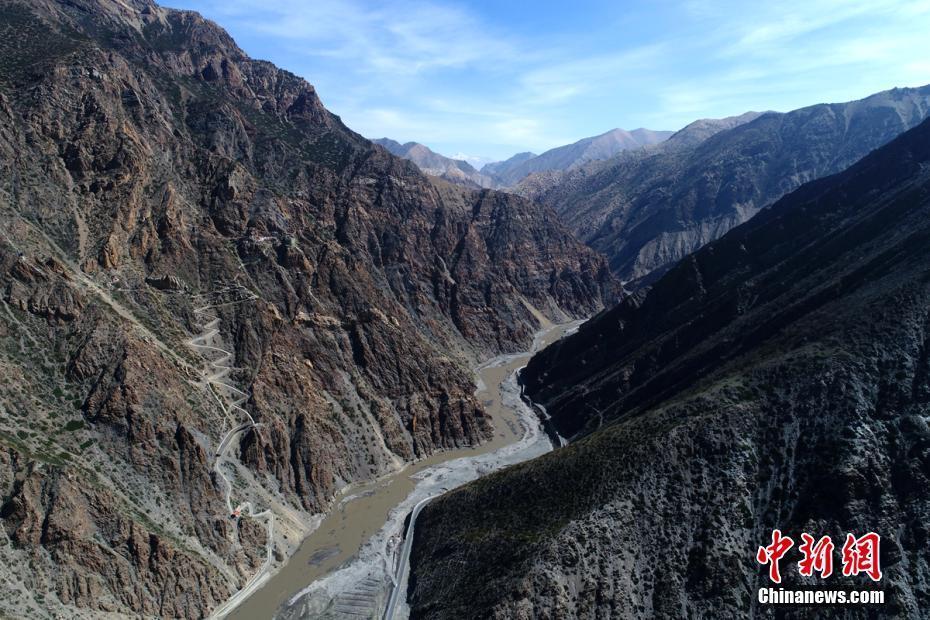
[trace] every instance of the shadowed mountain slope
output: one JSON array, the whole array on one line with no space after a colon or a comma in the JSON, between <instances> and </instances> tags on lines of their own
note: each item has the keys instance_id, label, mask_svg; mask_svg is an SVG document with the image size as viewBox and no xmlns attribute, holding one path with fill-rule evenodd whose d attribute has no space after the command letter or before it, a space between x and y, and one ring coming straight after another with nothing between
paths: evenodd
<instances>
[{"instance_id":1,"label":"shadowed mountain slope","mask_svg":"<svg viewBox=\"0 0 930 620\"><path fill-rule=\"evenodd\" d=\"M536 355L522 374L527 394L546 408L557 431L576 440L565 448L491 476L433 501L419 516L412 558L412 618L643 618L923 618L930 603L930 557L926 524L930 518L930 253L930 124L928 120L838 175L808 183L746 223L678 263L646 293L638 293L583 325L578 333ZM885 606L785 607L759 604L756 589L770 585L767 569L754 558L776 527L800 544L800 532L832 536L838 551L847 533L879 532ZM800 578L797 546L782 560L783 587L876 588L867 577Z\"/></svg>"}]
</instances>

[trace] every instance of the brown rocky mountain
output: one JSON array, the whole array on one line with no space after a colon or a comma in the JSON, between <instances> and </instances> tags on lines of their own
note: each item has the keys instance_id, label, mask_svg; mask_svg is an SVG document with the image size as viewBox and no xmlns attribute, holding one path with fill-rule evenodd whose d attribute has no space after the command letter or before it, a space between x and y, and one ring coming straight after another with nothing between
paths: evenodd
<instances>
[{"instance_id":1,"label":"brown rocky mountain","mask_svg":"<svg viewBox=\"0 0 930 620\"><path fill-rule=\"evenodd\" d=\"M648 284L679 259L753 216L761 209L806 182L841 171L876 148L924 120L930 110L930 87L893 89L854 102L816 105L783 114L768 112L753 118L755 113L711 123L699 121L657 147L643 153L623 154L610 160L581 167L574 172L527 179L516 192L553 207L580 238L607 256L613 271L623 280Z\"/></svg>"},{"instance_id":2,"label":"brown rocky mountain","mask_svg":"<svg viewBox=\"0 0 930 620\"><path fill-rule=\"evenodd\" d=\"M930 494L930 123L929 119L840 174L809 183L673 267L646 292L637 292L583 325L578 333L534 355L522 376L526 394L546 409L555 431L574 440L568 446L487 477L438 498L425 507L417 519L411 564L411 618L707 618L924 619L930 606ZM785 590L803 587L884 590L884 605L777 606L760 604L756 590L773 585L755 554L777 527L797 542L781 563ZM847 533L871 532L880 534L882 580L876 585L866 575L842 576L840 550ZM831 536L836 546L832 577L800 577L797 568L802 532Z\"/></svg>"},{"instance_id":3,"label":"brown rocky mountain","mask_svg":"<svg viewBox=\"0 0 930 620\"><path fill-rule=\"evenodd\" d=\"M538 325L536 310L553 319L588 315L613 296L614 283L603 259L573 239L552 213L515 196L470 190L426 177L414 166L355 134L324 108L311 85L284 70L247 57L223 30L194 13L164 9L146 0L12 0L0 6L0 369L0 513L1 615L13 617L96 617L105 612L151 617L204 617L246 583L267 561L279 562L306 530L310 515L325 510L337 488L374 477L433 451L482 441L490 431L467 363L499 352L525 349ZM229 510L239 507L244 517L229 519Z\"/></svg>"}]
</instances>

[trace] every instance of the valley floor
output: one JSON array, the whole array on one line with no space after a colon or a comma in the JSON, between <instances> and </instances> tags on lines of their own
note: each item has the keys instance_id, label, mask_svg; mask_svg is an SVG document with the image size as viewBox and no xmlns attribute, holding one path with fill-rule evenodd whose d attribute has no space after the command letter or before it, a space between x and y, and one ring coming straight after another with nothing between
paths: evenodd
<instances>
[{"instance_id":1,"label":"valley floor","mask_svg":"<svg viewBox=\"0 0 930 620\"><path fill-rule=\"evenodd\" d=\"M305 539L293 556L253 594L228 614L228 618L355 618L380 618L393 590L398 589L395 617L405 617L406 567L399 566L398 553L402 547L406 519L413 509L427 500L503 467L530 459L550 450L551 445L535 414L521 399L515 375L534 352L576 329L580 321L546 326L536 337L532 352L496 357L476 369L477 396L491 416L496 430L492 440L480 446L435 454L379 480L345 489L315 531Z\"/></svg>"}]
</instances>

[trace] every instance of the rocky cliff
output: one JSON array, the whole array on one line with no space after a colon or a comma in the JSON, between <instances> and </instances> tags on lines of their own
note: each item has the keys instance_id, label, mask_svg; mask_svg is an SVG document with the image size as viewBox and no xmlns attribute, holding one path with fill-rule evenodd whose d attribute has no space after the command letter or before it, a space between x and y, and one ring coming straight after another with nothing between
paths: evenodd
<instances>
[{"instance_id":1,"label":"rocky cliff","mask_svg":"<svg viewBox=\"0 0 930 620\"><path fill-rule=\"evenodd\" d=\"M804 185L738 228L681 261L645 294L640 293L586 323L577 334L535 355L523 375L527 394L546 407L558 432L575 440L567 447L486 478L437 499L424 509L417 522L410 593L413 618L924 618L930 605L930 556L926 523L930 517L930 337L930 121L926 121L840 174ZM783 587L880 588L887 594L884 606L780 607L759 604L756 589L772 585L755 555L777 527L800 543L802 531L843 541L847 532L881 534L882 581L876 585L863 575L845 577L839 572L841 542L837 542L835 573L827 579L799 576L797 546L782 562Z\"/></svg>"},{"instance_id":2,"label":"rocky cliff","mask_svg":"<svg viewBox=\"0 0 930 620\"><path fill-rule=\"evenodd\" d=\"M930 87L894 89L854 102L815 105L784 114L768 112L756 117L754 113L715 122L698 121L652 150L632 156L628 155L580 168L572 173L526 179L517 191L554 208L579 237L608 257L612 270L623 280L647 285L679 259L715 239L805 182L841 171L876 148L922 121L930 110Z\"/></svg>"},{"instance_id":3,"label":"rocky cliff","mask_svg":"<svg viewBox=\"0 0 930 620\"><path fill-rule=\"evenodd\" d=\"M29 0L5 2L0 12L0 362L5 379L0 394L0 478L3 581L0 614L76 617L110 611L145 616L204 617L270 561L278 563L343 484L371 478L436 450L480 442L491 432L481 405L474 398L469 361L527 347L538 324L534 311L555 319L594 313L614 292L604 260L574 240L551 212L514 197L439 182L352 132L324 108L311 84L285 71L247 57L222 29L193 13L163 9L145 0ZM235 506L242 506L243 518L228 518Z\"/></svg>"}]
</instances>

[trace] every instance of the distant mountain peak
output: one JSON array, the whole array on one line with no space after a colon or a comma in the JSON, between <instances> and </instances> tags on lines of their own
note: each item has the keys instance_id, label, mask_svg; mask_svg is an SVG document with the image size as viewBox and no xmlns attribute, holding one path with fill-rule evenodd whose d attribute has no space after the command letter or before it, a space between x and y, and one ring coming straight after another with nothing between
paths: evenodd
<instances>
[{"instance_id":1,"label":"distant mountain peak","mask_svg":"<svg viewBox=\"0 0 930 620\"><path fill-rule=\"evenodd\" d=\"M531 174L550 171L563 171L572 169L591 161L608 159L622 152L655 145L664 141L673 135L673 131L657 131L641 128L630 131L619 128L615 128L598 135L584 138L573 143L551 149L539 155L528 153L520 153L503 162L498 162L484 166L482 171L495 177L499 184L504 187L512 187Z\"/></svg>"},{"instance_id":2,"label":"distant mountain peak","mask_svg":"<svg viewBox=\"0 0 930 620\"><path fill-rule=\"evenodd\" d=\"M470 187L493 188L495 185L492 179L482 174L468 162L464 160L450 158L435 152L425 145L413 141L402 144L392 139L386 137L372 140L375 144L379 144L395 155L411 161L427 174L442 178L453 183Z\"/></svg>"},{"instance_id":3,"label":"distant mountain peak","mask_svg":"<svg viewBox=\"0 0 930 620\"><path fill-rule=\"evenodd\" d=\"M623 280L648 284L679 259L720 236L807 181L834 174L922 121L930 111L930 85L881 92L852 102L813 105L785 113L773 112L750 112L721 119L703 119L692 122L644 157L622 155L558 175L534 176L523 182L518 192L553 207L583 240L609 257L612 270Z\"/></svg>"}]
</instances>

